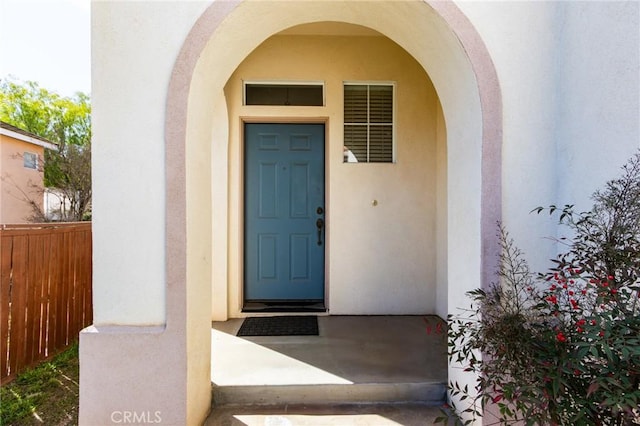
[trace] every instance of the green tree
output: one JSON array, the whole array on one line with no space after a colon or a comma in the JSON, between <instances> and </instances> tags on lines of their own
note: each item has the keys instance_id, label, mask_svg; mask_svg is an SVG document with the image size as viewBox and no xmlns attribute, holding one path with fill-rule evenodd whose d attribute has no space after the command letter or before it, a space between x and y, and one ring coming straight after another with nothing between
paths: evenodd
<instances>
[{"instance_id":1,"label":"green tree","mask_svg":"<svg viewBox=\"0 0 640 426\"><path fill-rule=\"evenodd\" d=\"M89 96L79 92L72 97L62 97L56 93L40 87L35 81L22 83L11 79L0 79L0 120L44 138L58 145L58 151L46 150L43 163L44 183L46 187L53 189L67 204L67 208L61 210L55 220L66 221L77 221L85 219L89 213L92 195L91 178L91 106ZM32 220L37 222L52 220L31 200L27 200L34 210Z\"/></svg>"}]
</instances>

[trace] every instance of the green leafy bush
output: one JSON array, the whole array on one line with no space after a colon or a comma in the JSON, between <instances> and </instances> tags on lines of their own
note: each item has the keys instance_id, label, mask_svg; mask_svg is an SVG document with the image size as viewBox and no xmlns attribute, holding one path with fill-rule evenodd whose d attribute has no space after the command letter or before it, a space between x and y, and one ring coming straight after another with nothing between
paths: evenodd
<instances>
[{"instance_id":1,"label":"green leafy bush","mask_svg":"<svg viewBox=\"0 0 640 426\"><path fill-rule=\"evenodd\" d=\"M469 406L454 407L456 423L470 424L480 416L495 415L500 423L507 424L521 420L524 424L627 425L640 423L640 152L623 167L622 176L607 183L604 189L593 194L593 207L589 212L576 213L571 205L533 209L538 213L548 211L569 229L570 238L560 238L559 243L566 245L566 251L552 260L553 266L548 272L540 274L531 273L522 253L501 225L499 231L502 251L499 273L500 281L487 289L478 289L468 293L473 303L463 314L449 317L449 361L460 363L464 369L477 375L476 389L471 390L450 382L451 396ZM451 419L444 415L437 421L446 422Z\"/></svg>"}]
</instances>

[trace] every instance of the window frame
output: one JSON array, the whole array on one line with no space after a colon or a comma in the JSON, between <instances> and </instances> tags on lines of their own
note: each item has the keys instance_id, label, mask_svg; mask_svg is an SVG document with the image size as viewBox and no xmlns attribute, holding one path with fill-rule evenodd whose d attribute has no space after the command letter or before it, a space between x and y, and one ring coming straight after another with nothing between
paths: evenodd
<instances>
[{"instance_id":1,"label":"window frame","mask_svg":"<svg viewBox=\"0 0 640 426\"><path fill-rule=\"evenodd\" d=\"M35 153L24 151L23 156L23 167L29 169L33 170L37 170L39 161L38 160L38 155ZM27 164L27 158L33 158L33 162L29 161L29 164L33 163L33 167Z\"/></svg>"},{"instance_id":2,"label":"window frame","mask_svg":"<svg viewBox=\"0 0 640 426\"><path fill-rule=\"evenodd\" d=\"M317 108L318 107L326 107L326 85L324 81L310 80L242 80L242 105L250 107L307 107ZM322 105L284 105L262 104L247 104L247 86L252 85L259 85L282 86L284 87L289 86L320 86L322 91Z\"/></svg>"},{"instance_id":3,"label":"window frame","mask_svg":"<svg viewBox=\"0 0 640 426\"><path fill-rule=\"evenodd\" d=\"M370 146L369 148L370 133L369 129L371 125L389 125L389 123L384 124L380 123L371 123L369 115L370 105L369 96L367 96L367 120L366 124L367 130L367 161L359 161L355 162L343 161L343 163L358 164L356 163L369 164L394 164L397 162L396 141L396 127L397 120L396 116L397 110L397 82L386 80L382 81L372 80L349 80L343 82L342 88L343 100L343 144L344 142L344 130L347 125L361 125L364 123L353 123L345 121L345 86L367 86L368 95L370 86L389 86L392 90L392 100L391 105L392 111L390 124L392 129L391 140L391 161L370 161Z\"/></svg>"}]
</instances>

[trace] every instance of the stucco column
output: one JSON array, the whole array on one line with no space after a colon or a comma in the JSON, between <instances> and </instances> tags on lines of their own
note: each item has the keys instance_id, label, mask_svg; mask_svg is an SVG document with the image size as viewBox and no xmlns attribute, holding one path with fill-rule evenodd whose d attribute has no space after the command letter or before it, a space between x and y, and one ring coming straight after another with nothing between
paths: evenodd
<instances>
[{"instance_id":1,"label":"stucco column","mask_svg":"<svg viewBox=\"0 0 640 426\"><path fill-rule=\"evenodd\" d=\"M211 396L210 369L210 299L210 281L187 276L190 268L199 268L208 261L200 255L192 255L188 265L187 241L185 132L186 100L170 109L171 95L188 91L188 87L169 85L174 67L190 81L192 68L180 69L176 56L192 28L208 4L204 2L113 2L93 1L92 6L92 58L94 229L94 324L80 333L80 424L89 426L115 424L148 424L181 425L201 423L209 413ZM164 126L180 120L183 126Z\"/></svg>"}]
</instances>

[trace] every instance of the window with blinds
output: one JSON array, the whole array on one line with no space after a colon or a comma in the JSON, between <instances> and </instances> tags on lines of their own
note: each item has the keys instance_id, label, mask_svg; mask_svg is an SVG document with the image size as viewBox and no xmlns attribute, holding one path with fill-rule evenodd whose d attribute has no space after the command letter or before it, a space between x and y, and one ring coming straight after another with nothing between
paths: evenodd
<instances>
[{"instance_id":1,"label":"window with blinds","mask_svg":"<svg viewBox=\"0 0 640 426\"><path fill-rule=\"evenodd\" d=\"M344 162L393 162L393 106L394 86L390 84L350 84L344 84Z\"/></svg>"}]
</instances>

